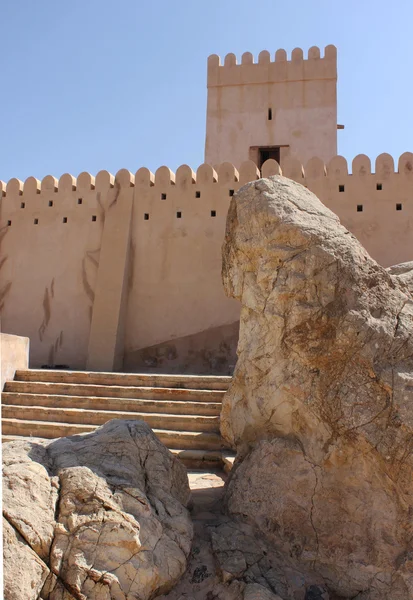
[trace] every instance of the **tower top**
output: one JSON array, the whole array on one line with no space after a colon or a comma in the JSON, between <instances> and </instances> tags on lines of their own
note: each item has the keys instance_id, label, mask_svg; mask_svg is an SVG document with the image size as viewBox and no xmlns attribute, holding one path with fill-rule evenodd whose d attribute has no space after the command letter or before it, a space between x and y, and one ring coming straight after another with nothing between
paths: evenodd
<instances>
[{"instance_id":1,"label":"tower top","mask_svg":"<svg viewBox=\"0 0 413 600\"><path fill-rule=\"evenodd\" d=\"M215 54L208 56L208 72L207 83L208 87L220 86L253 84L273 82L292 81L303 81L323 79L337 79L337 48L333 45L327 45L324 50L324 54L322 58L320 48L316 46L310 47L306 60L302 48L294 48L288 61L287 52L283 48L276 51L274 57L265 49L259 53L257 62L254 62L254 56L249 52L245 52L242 56L239 64L234 53L230 53L225 56L223 66L219 56Z\"/></svg>"}]
</instances>

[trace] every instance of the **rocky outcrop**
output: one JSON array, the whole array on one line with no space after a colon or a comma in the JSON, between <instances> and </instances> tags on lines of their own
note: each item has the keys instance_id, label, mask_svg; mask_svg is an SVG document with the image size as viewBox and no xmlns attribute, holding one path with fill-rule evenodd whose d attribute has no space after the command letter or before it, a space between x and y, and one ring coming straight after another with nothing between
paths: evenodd
<instances>
[{"instance_id":1,"label":"rocky outcrop","mask_svg":"<svg viewBox=\"0 0 413 600\"><path fill-rule=\"evenodd\" d=\"M228 513L250 524L276 548L322 578L331 593L344 598L407 600L413 597L413 409L413 308L411 266L386 270L377 264L338 220L313 194L297 183L278 176L245 185L233 198L229 212L223 254L223 279L227 294L242 301L238 360L232 384L224 400L221 422L222 435L238 450L238 460L227 490Z\"/></svg>"},{"instance_id":2,"label":"rocky outcrop","mask_svg":"<svg viewBox=\"0 0 413 600\"><path fill-rule=\"evenodd\" d=\"M190 497L186 469L158 440L147 425L140 421L126 421L114 420L90 434L54 440L15 441L3 445L4 474L3 479L3 509L5 518L4 541L5 600L73 600L115 600L150 599L171 589L185 571L192 540L192 524L185 507Z\"/></svg>"}]
</instances>

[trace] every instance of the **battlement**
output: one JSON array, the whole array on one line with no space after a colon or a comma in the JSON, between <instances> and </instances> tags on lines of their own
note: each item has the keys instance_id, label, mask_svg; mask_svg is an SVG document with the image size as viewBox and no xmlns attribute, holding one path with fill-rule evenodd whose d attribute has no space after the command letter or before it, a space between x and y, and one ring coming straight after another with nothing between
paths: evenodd
<instances>
[{"instance_id":1,"label":"battlement","mask_svg":"<svg viewBox=\"0 0 413 600\"><path fill-rule=\"evenodd\" d=\"M31 176L24 181L12 177L7 184L0 180L0 192L3 199L23 201L61 193L65 195L76 192L75 196L94 191L108 191L113 188L154 188L166 191L171 187L186 191L190 188L220 185L227 186L234 183L241 185L252 180L277 174L282 174L305 185L307 180L336 181L352 176L362 178L370 175L379 182L387 180L392 176L399 175L413 180L413 153L406 152L399 157L396 169L393 157L386 153L380 154L375 160L375 167L373 171L371 158L363 154L357 155L352 161L350 169L346 159L341 156L335 156L326 165L319 157L313 157L304 164L292 157L285 157L282 170L276 161L272 159L266 161L262 167L261 172L253 161L244 161L238 169L228 161L214 168L210 165L205 163L199 166L195 173L187 164L179 166L175 173L166 166L161 166L153 173L143 166L134 174L125 169L120 169L115 176L104 169L95 176L83 171L77 178L67 172L58 179L49 174L41 181Z\"/></svg>"},{"instance_id":2,"label":"battlement","mask_svg":"<svg viewBox=\"0 0 413 600\"><path fill-rule=\"evenodd\" d=\"M73 192L80 194L94 190L101 191L119 187L141 187L166 189L171 186L186 189L191 185L203 185L234 182L244 183L259 177L259 171L253 161L246 161L238 171L231 163L224 163L215 170L210 164L201 164L195 173L188 165L181 165L175 173L166 166L159 167L154 174L149 169L142 167L134 175L126 169L121 169L115 176L104 169L95 176L83 171L76 179L73 175L66 173L58 179L50 175L47 176L40 181L33 177L27 178L24 182L16 178L12 178L8 183L0 181L1 196L6 199L22 200L61 193L65 194ZM266 161L265 170L274 174L282 172L275 161Z\"/></svg>"},{"instance_id":3,"label":"battlement","mask_svg":"<svg viewBox=\"0 0 413 600\"><path fill-rule=\"evenodd\" d=\"M218 55L211 55L208 59L207 83L208 87L260 84L275 82L284 82L337 79L337 48L333 45L327 45L322 58L320 49L316 46L310 47L305 60L303 50L299 48L294 48L289 61L285 49L278 49L273 58L267 50L261 51L256 62L251 52L245 52L242 56L239 64L234 53L230 53L225 56L223 66Z\"/></svg>"}]
</instances>

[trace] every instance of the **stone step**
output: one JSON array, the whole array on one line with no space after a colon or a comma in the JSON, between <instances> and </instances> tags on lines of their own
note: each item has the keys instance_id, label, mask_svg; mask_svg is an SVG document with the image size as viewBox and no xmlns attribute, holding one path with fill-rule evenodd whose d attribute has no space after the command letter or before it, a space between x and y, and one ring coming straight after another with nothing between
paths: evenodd
<instances>
[{"instance_id":1,"label":"stone step","mask_svg":"<svg viewBox=\"0 0 413 600\"><path fill-rule=\"evenodd\" d=\"M2 418L2 430L3 436L13 436L36 437L51 439L90 432L97 428L95 425L89 425L44 421L24 420L13 418ZM152 429L158 439L170 449L195 450L221 450L227 447L225 442L218 433L210 432L180 431L161 429Z\"/></svg>"},{"instance_id":2,"label":"stone step","mask_svg":"<svg viewBox=\"0 0 413 600\"><path fill-rule=\"evenodd\" d=\"M207 431L219 433L219 416L185 415L179 415L160 413L145 413L118 411L103 411L72 408L54 408L38 406L3 405L2 410L2 418L12 418L22 420L45 421L89 425L101 425L113 419L134 420L143 420L153 429L157 428L180 431Z\"/></svg>"},{"instance_id":3,"label":"stone step","mask_svg":"<svg viewBox=\"0 0 413 600\"><path fill-rule=\"evenodd\" d=\"M173 388L139 387L129 386L121 386L111 385L111 386L88 384L18 381L5 382L4 392L41 394L48 395L92 396L141 399L177 400L184 401L221 402L225 392L220 390Z\"/></svg>"},{"instance_id":4,"label":"stone step","mask_svg":"<svg viewBox=\"0 0 413 600\"><path fill-rule=\"evenodd\" d=\"M226 465L228 461L228 449L223 452L216 450L210 450L176 449L174 448L169 451L180 460L187 468L194 469L204 469L208 468L219 469L223 469L228 472ZM2 443L23 440L33 440L37 439L23 436L7 435L2 435Z\"/></svg>"},{"instance_id":5,"label":"stone step","mask_svg":"<svg viewBox=\"0 0 413 600\"><path fill-rule=\"evenodd\" d=\"M15 380L21 381L65 383L88 384L109 386L138 387L155 387L193 389L221 390L226 391L232 378L228 376L182 375L156 374L112 373L98 372L33 369L32 369L16 371Z\"/></svg>"},{"instance_id":6,"label":"stone step","mask_svg":"<svg viewBox=\"0 0 413 600\"><path fill-rule=\"evenodd\" d=\"M215 469L224 469L223 453L218 450L194 450L170 449L170 450L187 468L196 469L214 468Z\"/></svg>"},{"instance_id":7,"label":"stone step","mask_svg":"<svg viewBox=\"0 0 413 600\"><path fill-rule=\"evenodd\" d=\"M196 415L220 415L221 402L213 402L169 400L153 400L90 396L39 394L3 392L1 399L2 405L38 406L45 406L55 408L71 408L106 411L124 411L128 412L177 414Z\"/></svg>"}]
</instances>

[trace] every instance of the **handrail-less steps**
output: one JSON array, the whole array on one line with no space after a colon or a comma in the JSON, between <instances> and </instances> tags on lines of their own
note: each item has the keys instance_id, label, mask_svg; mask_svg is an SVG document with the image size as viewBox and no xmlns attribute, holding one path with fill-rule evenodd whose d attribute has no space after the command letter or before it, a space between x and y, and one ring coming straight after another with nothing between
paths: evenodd
<instances>
[{"instance_id":1,"label":"handrail-less steps","mask_svg":"<svg viewBox=\"0 0 413 600\"><path fill-rule=\"evenodd\" d=\"M6 383L2 396L2 425L3 441L28 437L55 438L89 432L111 419L141 419L148 423L160 440L190 468L209 467L223 468L232 465L233 457L219 431L219 418L222 399L230 383L231 377L213 376L139 374L46 370L33 370L16 371L14 380Z\"/></svg>"}]
</instances>

